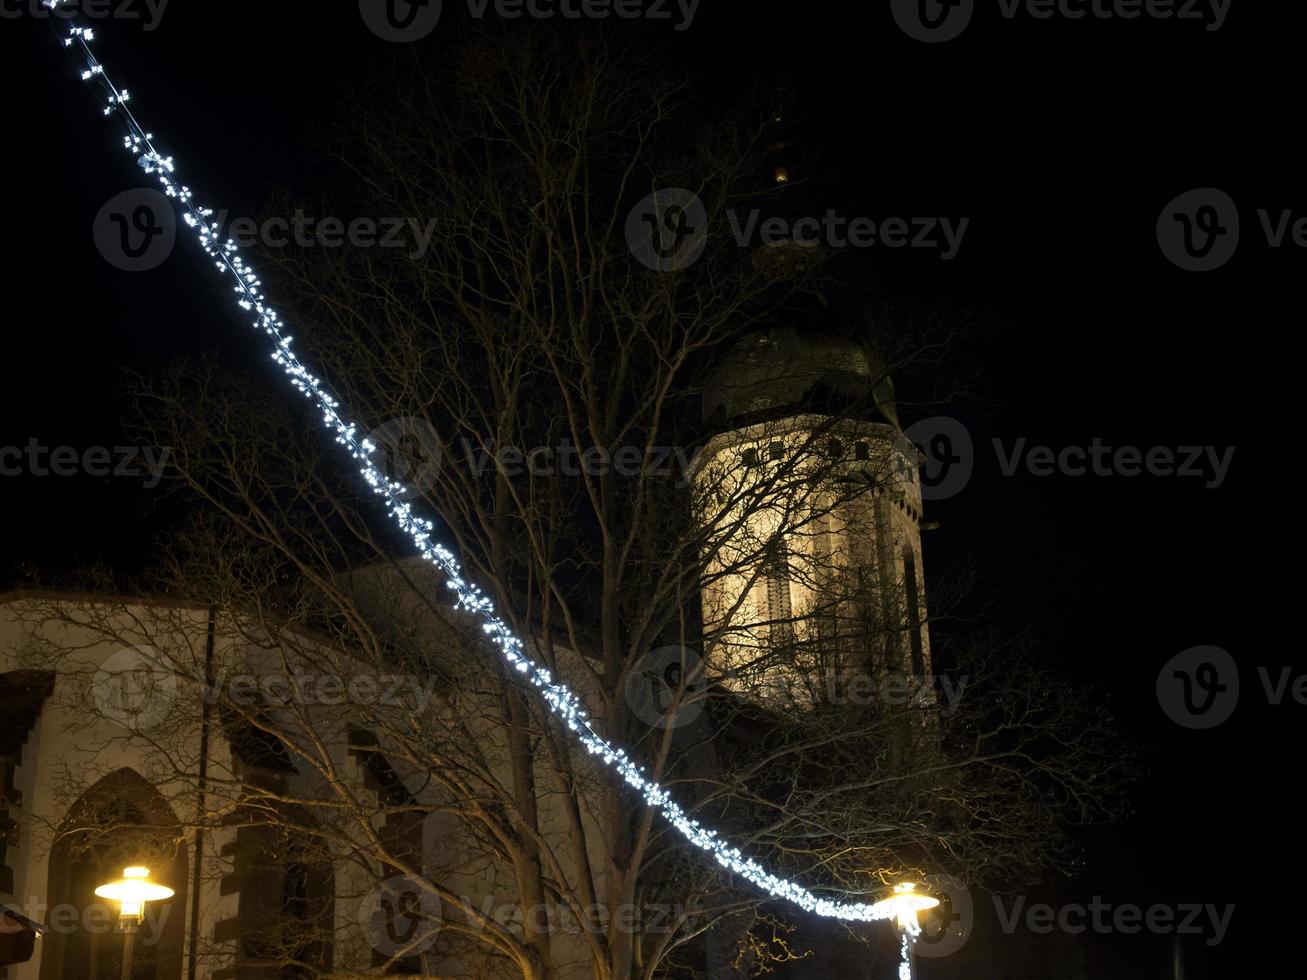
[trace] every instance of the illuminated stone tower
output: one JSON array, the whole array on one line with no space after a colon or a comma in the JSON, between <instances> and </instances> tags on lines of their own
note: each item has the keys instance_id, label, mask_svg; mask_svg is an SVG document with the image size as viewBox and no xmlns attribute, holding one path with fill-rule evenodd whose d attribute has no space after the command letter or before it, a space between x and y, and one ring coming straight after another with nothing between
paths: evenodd
<instances>
[{"instance_id":1,"label":"illuminated stone tower","mask_svg":"<svg viewBox=\"0 0 1307 980\"><path fill-rule=\"evenodd\" d=\"M704 395L704 419L717 433L707 444L695 468L694 502L714 559L705 570L702 597L708 671L725 686L747 696L796 704L885 702L884 693L909 678L932 674L922 581L921 528L922 510L916 451L901 435L890 381L871 349L845 338L802 336L794 329L774 329L745 336L719 365Z\"/></svg>"}]
</instances>

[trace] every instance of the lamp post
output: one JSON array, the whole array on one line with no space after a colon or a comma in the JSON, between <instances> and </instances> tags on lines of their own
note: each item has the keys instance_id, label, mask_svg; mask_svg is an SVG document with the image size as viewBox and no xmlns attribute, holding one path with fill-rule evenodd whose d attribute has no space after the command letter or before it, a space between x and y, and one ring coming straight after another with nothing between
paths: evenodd
<instances>
[{"instance_id":1,"label":"lamp post","mask_svg":"<svg viewBox=\"0 0 1307 980\"><path fill-rule=\"evenodd\" d=\"M914 973L912 947L921 930L918 917L920 913L940 905L939 899L919 891L917 883L905 882L896 885L888 895L873 905L873 910L881 913L881 917L893 919L900 933L901 962L899 969L899 980L912 980Z\"/></svg>"},{"instance_id":2,"label":"lamp post","mask_svg":"<svg viewBox=\"0 0 1307 980\"><path fill-rule=\"evenodd\" d=\"M168 899L174 895L174 890L165 886L149 880L149 868L138 866L124 868L122 878L96 887L95 896L118 902L120 906L120 928L125 935L121 977L125 980L131 980L135 937L143 920L145 902Z\"/></svg>"}]
</instances>

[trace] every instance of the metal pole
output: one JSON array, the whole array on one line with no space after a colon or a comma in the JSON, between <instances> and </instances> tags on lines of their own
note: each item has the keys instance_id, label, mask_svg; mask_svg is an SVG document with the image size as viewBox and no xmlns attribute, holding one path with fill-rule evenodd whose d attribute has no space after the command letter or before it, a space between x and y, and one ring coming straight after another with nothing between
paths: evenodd
<instances>
[{"instance_id":1,"label":"metal pole","mask_svg":"<svg viewBox=\"0 0 1307 980\"><path fill-rule=\"evenodd\" d=\"M187 945L187 980L198 980L198 948L200 932L200 905L205 838L204 825L206 812L207 774L211 720L211 699L207 696L202 699L201 728L199 753L197 815L194 848L194 862L190 892L190 932ZM213 690L214 654L215 650L216 610L210 605L208 613L205 654L205 691Z\"/></svg>"},{"instance_id":2,"label":"metal pole","mask_svg":"<svg viewBox=\"0 0 1307 980\"><path fill-rule=\"evenodd\" d=\"M900 935L900 962L898 976L901 980L916 980L917 974L915 960L915 943L907 930L901 930Z\"/></svg>"},{"instance_id":3,"label":"metal pole","mask_svg":"<svg viewBox=\"0 0 1307 980\"><path fill-rule=\"evenodd\" d=\"M139 920L133 919L122 919L122 926L124 937L124 946L122 963L121 980L132 980L133 970L134 941L139 925Z\"/></svg>"}]
</instances>

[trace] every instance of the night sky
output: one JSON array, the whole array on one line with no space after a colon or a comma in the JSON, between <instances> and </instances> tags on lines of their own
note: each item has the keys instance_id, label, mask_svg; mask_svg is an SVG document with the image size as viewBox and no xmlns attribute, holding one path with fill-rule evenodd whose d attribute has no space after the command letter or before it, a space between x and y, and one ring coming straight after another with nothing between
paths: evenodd
<instances>
[{"instance_id":1,"label":"night sky","mask_svg":"<svg viewBox=\"0 0 1307 980\"><path fill-rule=\"evenodd\" d=\"M1301 28L1280 5L1234 0L1219 31L1191 21L1003 18L998 0L977 0L975 19L960 38L930 45L906 36L883 1L842 5L705 0L688 30L644 28L676 64L697 76L705 101L726 104L759 84L788 83L797 92L803 139L824 157L830 203L851 216L969 216L967 236L952 261L922 250L869 249L873 279L889 299L977 312L987 328L968 349L983 377L982 396L944 409L967 425L976 443L976 473L964 491L927 509L942 526L925 539L927 574L972 557L1004 623L1030 624L1055 669L1103 687L1127 733L1144 746L1148 772L1133 794L1137 814L1126 824L1085 835L1086 875L1038 893L1053 902L1236 904L1229 936L1213 949L1194 936L1183 942L1184 978L1250 977L1298 944L1300 743L1307 706L1268 704L1256 668L1307 670L1288 628L1298 611L1282 597L1297 578L1298 439L1287 431L1296 403L1303 248L1267 245L1257 209L1307 216L1301 173ZM148 372L175 356L215 350L236 366L265 358L255 336L216 301L188 244L155 271L130 275L108 266L92 244L91 221L110 196L144 182L45 25L25 15L0 19L0 76L5 94L2 446L117 446L124 368ZM272 188L307 188L316 174L310 132L330 122L342 93L376 74L396 50L366 30L355 4L175 3L151 32L132 20L101 23L99 54L136 95L136 109L205 200L257 215ZM93 560L130 572L149 563L152 539L173 517L137 479L0 475L6 586L29 564L50 577ZM1200 477L1003 475L991 440L1011 444L1051 446L1237 447L1224 485L1210 489ZM1167 720L1154 693L1159 669L1181 650L1208 643L1231 651L1244 685L1233 719L1212 731L1188 731ZM1159 249L1154 226L1168 201L1201 186L1224 189L1238 204L1243 236L1233 260L1215 272L1182 272ZM1169 937L1107 935L1088 942L1088 976L1171 978ZM467 19L464 4L445 2L447 20ZM269 372L268 399L290 397ZM449 43L439 30L421 44Z\"/></svg>"}]
</instances>

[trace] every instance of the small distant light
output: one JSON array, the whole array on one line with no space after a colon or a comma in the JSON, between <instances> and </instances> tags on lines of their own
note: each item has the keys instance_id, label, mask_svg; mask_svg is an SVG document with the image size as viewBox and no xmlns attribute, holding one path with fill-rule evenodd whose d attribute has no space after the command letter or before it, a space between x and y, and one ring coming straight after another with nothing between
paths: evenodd
<instances>
[{"instance_id":1,"label":"small distant light","mask_svg":"<svg viewBox=\"0 0 1307 980\"><path fill-rule=\"evenodd\" d=\"M775 182L779 184L784 184L790 182L790 170L786 167L783 166L776 168L774 176L775 178Z\"/></svg>"}]
</instances>

